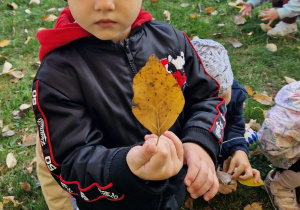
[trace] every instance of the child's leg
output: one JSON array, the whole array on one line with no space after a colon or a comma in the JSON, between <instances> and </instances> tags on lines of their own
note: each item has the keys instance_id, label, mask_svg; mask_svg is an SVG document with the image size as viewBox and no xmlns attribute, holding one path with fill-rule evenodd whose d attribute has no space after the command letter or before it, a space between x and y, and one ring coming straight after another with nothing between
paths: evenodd
<instances>
[{"instance_id":1,"label":"child's leg","mask_svg":"<svg viewBox=\"0 0 300 210\"><path fill-rule=\"evenodd\" d=\"M36 146L37 166L37 175L40 182L43 194L49 210L73 210L70 194L63 190L54 179L50 173L43 159L43 156L40 143L38 137L37 138Z\"/></svg>"},{"instance_id":2,"label":"child's leg","mask_svg":"<svg viewBox=\"0 0 300 210\"><path fill-rule=\"evenodd\" d=\"M291 189L293 189L300 186L300 172L295 172L291 170L284 170L284 171L278 174L278 180L279 184L286 188Z\"/></svg>"}]
</instances>

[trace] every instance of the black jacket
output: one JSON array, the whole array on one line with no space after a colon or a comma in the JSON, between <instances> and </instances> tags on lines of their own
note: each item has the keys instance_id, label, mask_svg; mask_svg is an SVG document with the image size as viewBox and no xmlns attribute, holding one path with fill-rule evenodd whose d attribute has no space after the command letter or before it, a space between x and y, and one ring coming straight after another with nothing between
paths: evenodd
<instances>
[{"instance_id":1,"label":"black jacket","mask_svg":"<svg viewBox=\"0 0 300 210\"><path fill-rule=\"evenodd\" d=\"M218 85L203 69L196 54L185 35L168 24L150 21L135 29L124 44L100 40L92 36L79 39L57 49L48 54L43 61L33 83L33 108L39 130L41 144L46 164L54 177L62 187L76 198L80 209L131 209L179 209L183 203L185 192L183 181L186 172L184 168L175 176L167 180L159 181L144 181L132 174L127 165L126 160L127 153L134 145L143 143L144 135L149 133L137 120L131 112L133 94L132 85L132 80L137 71L144 66L150 55L155 54L162 62L168 61L166 67L181 83L185 99L185 108L170 130L179 136L183 142L194 142L202 146L208 151L215 163L223 133L225 110L224 101L217 96ZM180 69L174 60L183 59L186 63Z\"/></svg>"}]
</instances>

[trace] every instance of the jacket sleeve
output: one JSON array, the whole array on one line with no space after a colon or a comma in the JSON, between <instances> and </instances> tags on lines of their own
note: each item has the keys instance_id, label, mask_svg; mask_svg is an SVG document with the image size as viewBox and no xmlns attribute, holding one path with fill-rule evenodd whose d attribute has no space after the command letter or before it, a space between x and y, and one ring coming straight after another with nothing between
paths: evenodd
<instances>
[{"instance_id":1,"label":"jacket sleeve","mask_svg":"<svg viewBox=\"0 0 300 210\"><path fill-rule=\"evenodd\" d=\"M240 150L244 151L248 156L249 153L247 143L244 137L245 129L245 122L243 116L243 104L247 96L245 88L241 86L238 82L234 80L232 88L232 97L230 102L227 107L226 121L226 125L224 133L224 137L221 152L222 161L225 160L236 151Z\"/></svg>"},{"instance_id":2,"label":"jacket sleeve","mask_svg":"<svg viewBox=\"0 0 300 210\"><path fill-rule=\"evenodd\" d=\"M61 186L64 189L72 195L81 197L83 200L91 202L100 200L119 201L129 197L133 197L138 193L148 195L158 194L162 192L166 186L167 180L155 182L146 182L140 179L131 172L126 162L126 157L127 153L131 147L123 147L107 148L103 146L104 137L103 133L94 123L84 103L84 98L80 95L81 89L78 83L75 73L71 70L72 66L59 61L59 57L51 58L49 55L44 61L33 83L32 92L32 105L38 127L40 139L40 143L42 148L45 162L52 175ZM64 67L64 71L60 70ZM126 191L126 195L122 194Z\"/></svg>"},{"instance_id":3,"label":"jacket sleeve","mask_svg":"<svg viewBox=\"0 0 300 210\"><path fill-rule=\"evenodd\" d=\"M187 80L183 87L183 91L186 101L184 109L185 123L181 138L183 142L193 142L198 144L204 148L209 153L215 164L216 164L216 159L219 152L219 143L221 143L223 136L223 130L225 126L225 117L226 110L224 98L217 97L219 86L217 82L206 72L198 55L187 38L186 39L185 46L186 50L185 55L186 56L185 71Z\"/></svg>"},{"instance_id":4,"label":"jacket sleeve","mask_svg":"<svg viewBox=\"0 0 300 210\"><path fill-rule=\"evenodd\" d=\"M297 0L290 0L288 3L283 5L282 8L277 8L277 10L279 14L280 19L282 19L286 17L292 18L300 15L300 2Z\"/></svg>"}]
</instances>

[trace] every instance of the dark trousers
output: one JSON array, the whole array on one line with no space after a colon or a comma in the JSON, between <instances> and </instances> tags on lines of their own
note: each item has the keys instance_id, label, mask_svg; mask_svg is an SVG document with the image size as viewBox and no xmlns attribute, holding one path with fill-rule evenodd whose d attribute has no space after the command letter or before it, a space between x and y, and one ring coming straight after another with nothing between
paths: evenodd
<instances>
[{"instance_id":1,"label":"dark trousers","mask_svg":"<svg viewBox=\"0 0 300 210\"><path fill-rule=\"evenodd\" d=\"M283 5L288 3L290 1L288 0L280 0L278 1L272 1L272 6L275 7L282 7ZM290 18L288 17L281 19L281 21L287 23L287 24L291 24L296 22L298 16L297 16Z\"/></svg>"}]
</instances>

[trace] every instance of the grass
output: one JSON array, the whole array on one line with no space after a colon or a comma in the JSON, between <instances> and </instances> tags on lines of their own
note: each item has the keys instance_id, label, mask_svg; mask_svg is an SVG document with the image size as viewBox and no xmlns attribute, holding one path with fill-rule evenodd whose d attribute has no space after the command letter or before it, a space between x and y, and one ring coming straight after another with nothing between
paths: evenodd
<instances>
[{"instance_id":1,"label":"grass","mask_svg":"<svg viewBox=\"0 0 300 210\"><path fill-rule=\"evenodd\" d=\"M5 61L10 62L16 70L24 72L24 77L16 83L12 82L13 77L9 75L0 75L0 120L3 120L3 125L8 125L16 134L10 137L4 137L0 135L0 202L3 202L2 197L7 196L15 196L15 200L23 203L19 207L13 207L12 203L4 204L4 209L47 209L35 173L28 174L22 170L30 166L30 162L35 156L35 146L22 147L20 144L24 135L28 135L36 132L36 127L31 109L21 120L14 120L12 110L18 110L20 104L31 104L31 92L32 76L37 70L39 44L35 36L39 27L53 28L54 22L45 22L42 17L49 14L59 15L59 11L47 12L49 8L59 8L67 6L64 1L53 0L43 1L39 5L33 4L29 5L28 0L14 0L19 9L13 10L7 6L12 1L0 0L0 40L10 40L10 44L0 49L0 73ZM284 75L300 81L299 67L300 63L300 51L299 46L300 32L296 33L294 37L278 38L270 38L259 27L260 20L257 16L260 9L266 9L271 4L265 3L254 10L252 19L246 17L247 22L241 26L233 23L233 17L238 15L238 9L228 6L227 1L221 0L204 0L200 2L195 0L159 0L159 3L153 4L148 0L143 2L143 8L151 12L155 20L168 22L164 17L164 10L168 10L171 14L171 24L183 31L191 38L195 36L206 39L213 39L223 44L228 51L235 77L242 85L249 85L257 93L265 92L270 95L275 94L285 84ZM246 205L256 202L261 203L264 209L272 209L266 193L263 189L239 185L237 192L227 195L218 195L208 203L200 198L194 201L194 209L243 209ZM255 106L265 110L271 108L254 101L250 95L246 102L244 114L245 120L255 119L261 124L263 120L263 115L261 109L254 109ZM251 158L252 165L260 170L264 179L270 168L270 163L261 155L257 155ZM5 170L6 157L9 152L13 152L18 162L13 169ZM198 3L205 7L213 7L218 11L218 15L212 15L198 12ZM31 192L25 192L18 184L26 180L31 186ZM270 52L264 47L268 43L275 43L279 49L275 52ZM228 39L238 39L243 45L239 48L234 48ZM194 20L189 16L194 13L201 15ZM187 1L190 5L184 8L179 5ZM24 44L28 37L32 37L29 42ZM30 14L25 13L26 8L30 10ZM219 16L224 12L227 16ZM217 25L223 23L223 28ZM253 32L251 36L245 34Z\"/></svg>"}]
</instances>

